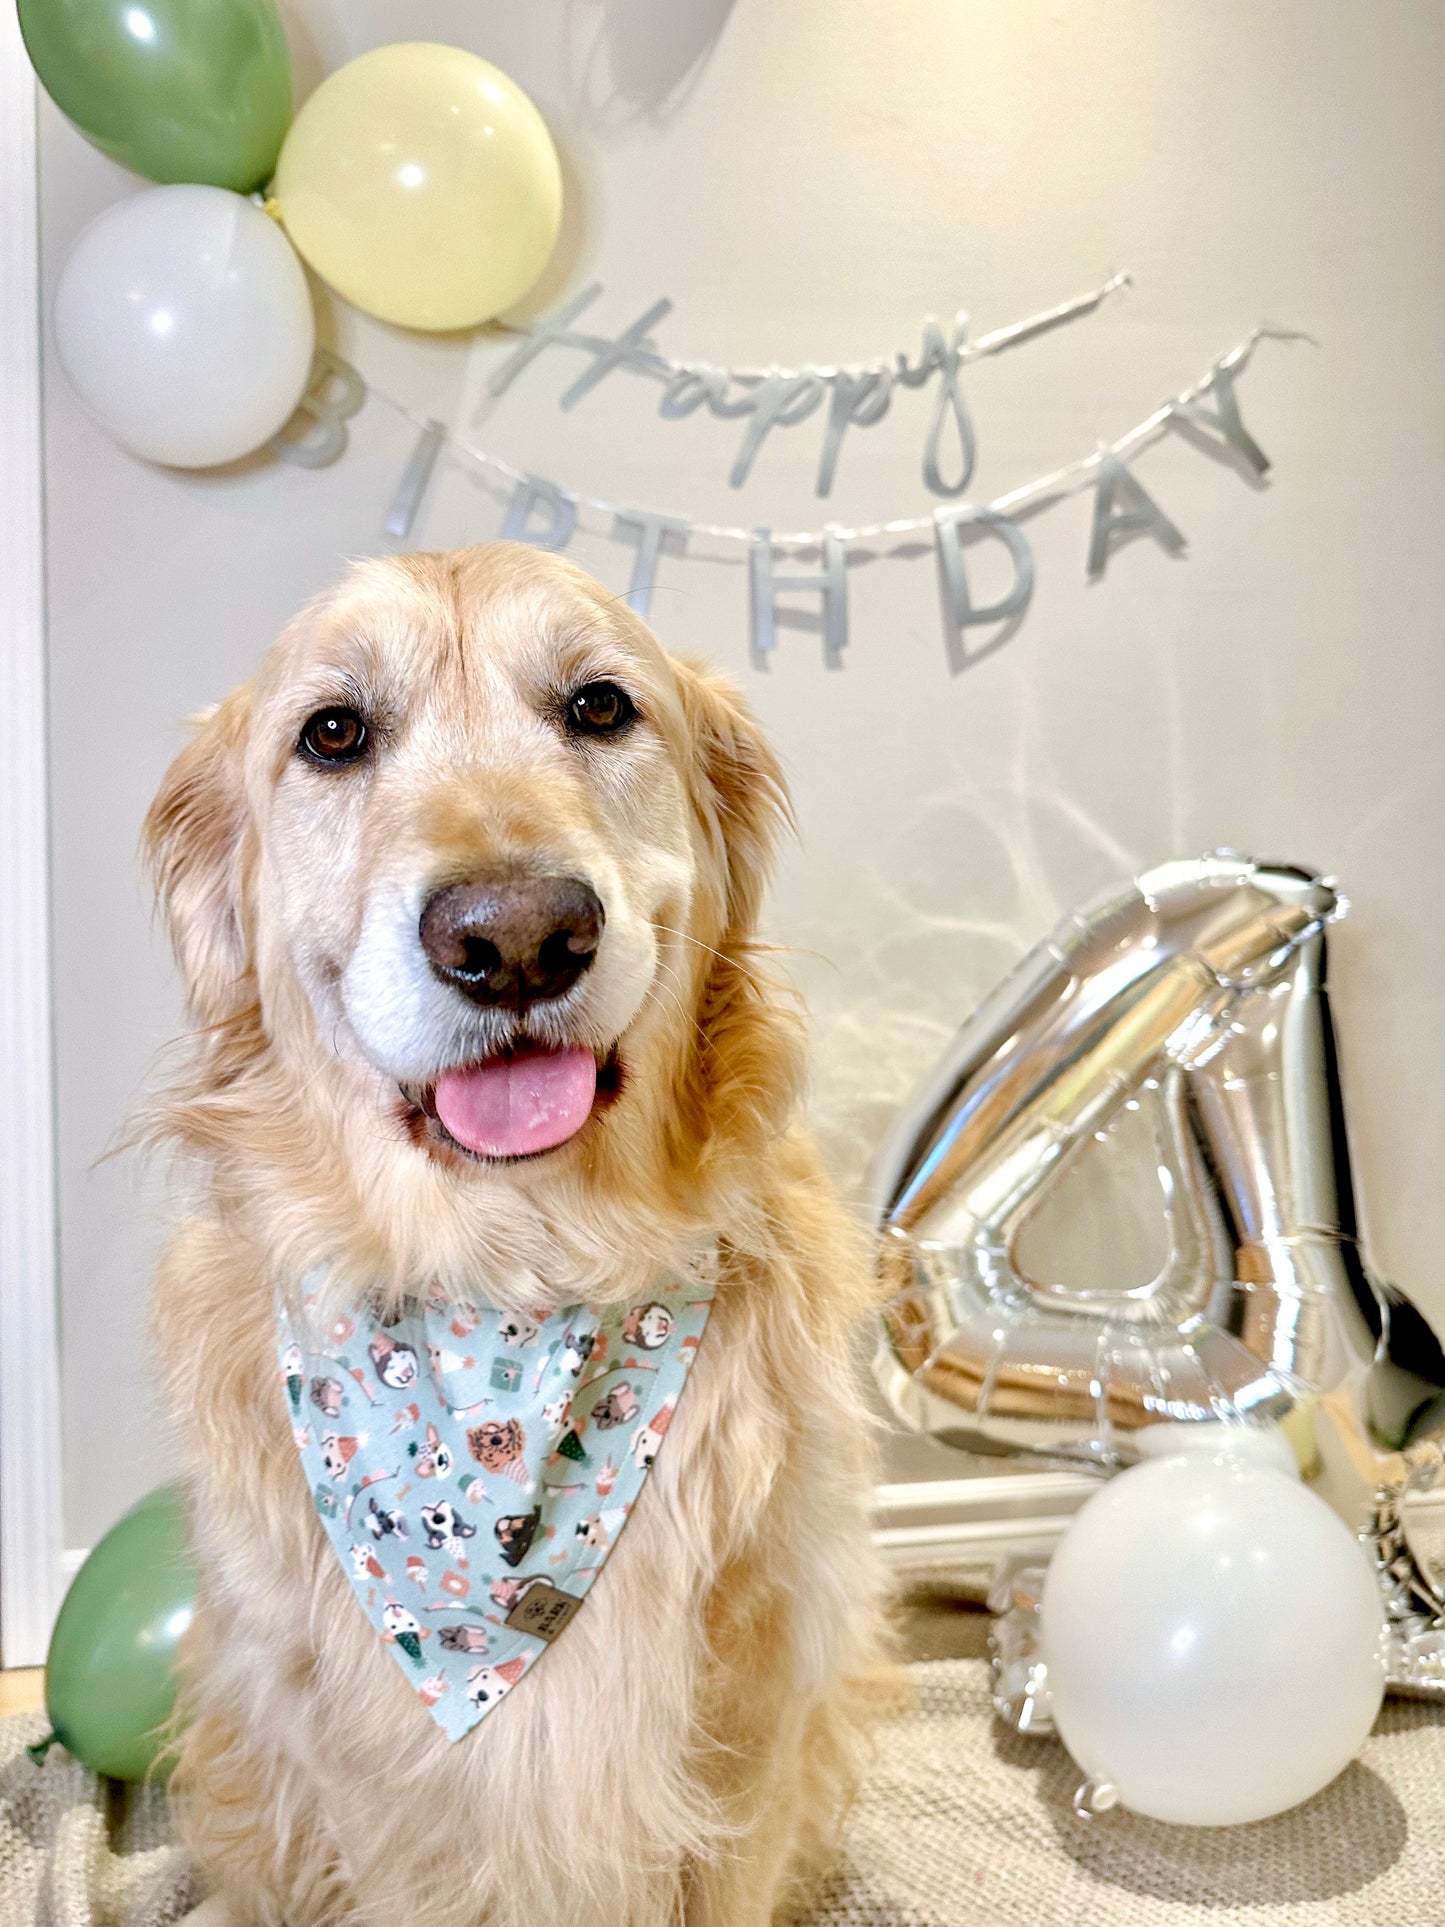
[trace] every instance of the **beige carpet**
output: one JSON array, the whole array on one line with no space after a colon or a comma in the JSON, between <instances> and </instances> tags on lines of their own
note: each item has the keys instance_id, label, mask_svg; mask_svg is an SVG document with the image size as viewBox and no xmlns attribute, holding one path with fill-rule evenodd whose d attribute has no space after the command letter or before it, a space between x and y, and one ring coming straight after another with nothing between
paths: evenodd
<instances>
[{"instance_id":1,"label":"beige carpet","mask_svg":"<svg viewBox=\"0 0 1445 1927\"><path fill-rule=\"evenodd\" d=\"M1275 1927L1441 1927L1445 1920L1445 1709L1391 1701L1359 1761L1318 1798L1291 1814L1257 1826L1205 1832L1168 1828L1119 1813L1081 1822L1070 1809L1078 1774L1056 1743L1001 1734L989 1715L986 1666L977 1658L946 1658L911 1666L914 1707L883 1730L877 1767L850 1819L842 1864L804 1927L1200 1927ZM166 1836L163 1799L108 1791L58 1750L37 1767L22 1750L45 1726L37 1716L0 1721L0 1924L13 1927L171 1927L198 1898Z\"/></svg>"},{"instance_id":2,"label":"beige carpet","mask_svg":"<svg viewBox=\"0 0 1445 1927\"><path fill-rule=\"evenodd\" d=\"M145 1927L172 1927L201 1897L188 1878L177 1849L169 1843L164 1795L159 1790L132 1792L98 1779L56 1747L39 1766L28 1758L24 1748L48 1730L43 1715L29 1713L0 1720L0 1922L5 1927Z\"/></svg>"}]
</instances>

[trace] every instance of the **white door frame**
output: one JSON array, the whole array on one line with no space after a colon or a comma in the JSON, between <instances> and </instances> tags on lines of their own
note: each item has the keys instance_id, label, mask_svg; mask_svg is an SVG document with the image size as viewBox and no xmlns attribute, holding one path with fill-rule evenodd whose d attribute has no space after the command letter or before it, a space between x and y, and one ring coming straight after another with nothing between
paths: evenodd
<instances>
[{"instance_id":1,"label":"white door frame","mask_svg":"<svg viewBox=\"0 0 1445 1927\"><path fill-rule=\"evenodd\" d=\"M41 383L35 82L12 7L0 5L0 1664L10 1667L42 1664L60 1595L62 1550L56 1172L50 945Z\"/></svg>"}]
</instances>

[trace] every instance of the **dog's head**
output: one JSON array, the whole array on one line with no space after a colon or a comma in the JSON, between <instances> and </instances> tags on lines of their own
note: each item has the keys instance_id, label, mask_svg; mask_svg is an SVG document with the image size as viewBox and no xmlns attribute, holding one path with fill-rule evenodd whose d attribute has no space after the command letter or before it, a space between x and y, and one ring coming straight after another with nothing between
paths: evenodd
<instances>
[{"instance_id":1,"label":"dog's head","mask_svg":"<svg viewBox=\"0 0 1445 1927\"><path fill-rule=\"evenodd\" d=\"M493 1530L502 1558L509 1564L515 1566L525 1557L535 1537L540 1521L540 1508L526 1515L513 1515L501 1517L494 1523Z\"/></svg>"},{"instance_id":2,"label":"dog's head","mask_svg":"<svg viewBox=\"0 0 1445 1927\"><path fill-rule=\"evenodd\" d=\"M436 1549L451 1541L475 1536L476 1528L463 1520L452 1505L446 1501L422 1507L420 1516L431 1547Z\"/></svg>"},{"instance_id":3,"label":"dog's head","mask_svg":"<svg viewBox=\"0 0 1445 1927\"><path fill-rule=\"evenodd\" d=\"M467 1432L468 1447L474 1459L486 1469L493 1471L503 1470L522 1455L525 1445L525 1436L519 1421L513 1417L504 1421L486 1420Z\"/></svg>"},{"instance_id":4,"label":"dog's head","mask_svg":"<svg viewBox=\"0 0 1445 1927\"><path fill-rule=\"evenodd\" d=\"M212 711L172 767L149 816L145 833L201 1039L194 1075L169 1114L174 1132L228 1165L233 1182L310 1210L272 1210L299 1243L322 1220L333 1261L349 1249L377 1275L407 1284L422 1272L463 1290L478 1279L527 1304L617 1275L619 1253L648 1265L717 1206L730 1171L774 1136L794 1095L794 1027L759 980L748 952L774 835L788 807L777 764L736 695L706 671L668 658L633 613L569 563L529 548L498 546L364 563L290 626L251 682Z\"/></svg>"}]
</instances>

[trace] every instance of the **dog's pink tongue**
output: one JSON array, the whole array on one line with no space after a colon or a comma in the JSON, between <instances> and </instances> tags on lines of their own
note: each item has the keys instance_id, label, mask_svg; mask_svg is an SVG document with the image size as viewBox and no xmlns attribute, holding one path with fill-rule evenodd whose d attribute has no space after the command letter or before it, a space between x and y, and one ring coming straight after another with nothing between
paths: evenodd
<instances>
[{"instance_id":1,"label":"dog's pink tongue","mask_svg":"<svg viewBox=\"0 0 1445 1927\"><path fill-rule=\"evenodd\" d=\"M482 1064L444 1073L435 1087L436 1114L453 1138L471 1152L498 1157L515 1157L554 1148L573 1136L589 1117L597 1086L594 1054L584 1048L493 1059Z\"/></svg>"}]
</instances>

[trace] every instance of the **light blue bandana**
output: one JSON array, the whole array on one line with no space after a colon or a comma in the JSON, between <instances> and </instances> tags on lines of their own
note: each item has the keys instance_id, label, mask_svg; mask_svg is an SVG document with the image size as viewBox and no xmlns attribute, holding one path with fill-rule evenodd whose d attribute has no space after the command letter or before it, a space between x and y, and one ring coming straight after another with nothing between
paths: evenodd
<instances>
[{"instance_id":1,"label":"light blue bandana","mask_svg":"<svg viewBox=\"0 0 1445 1927\"><path fill-rule=\"evenodd\" d=\"M712 1283L680 1279L636 1305L517 1314L426 1301L386 1325L356 1306L322 1332L280 1313L280 1363L294 1436L318 1512L357 1599L432 1716L453 1741L470 1731L567 1627L616 1541L664 1439L711 1311Z\"/></svg>"}]
</instances>

